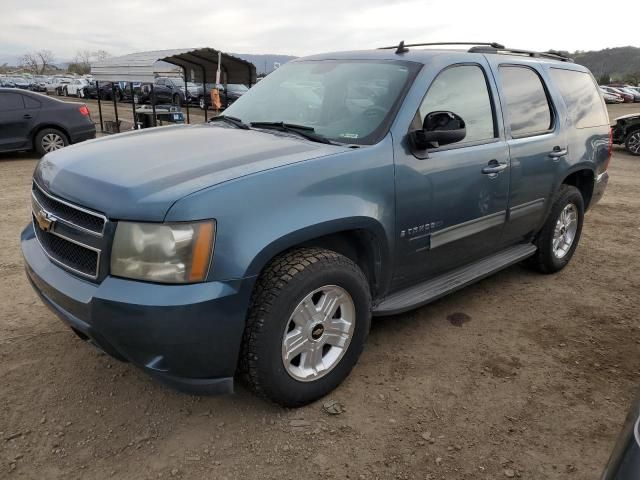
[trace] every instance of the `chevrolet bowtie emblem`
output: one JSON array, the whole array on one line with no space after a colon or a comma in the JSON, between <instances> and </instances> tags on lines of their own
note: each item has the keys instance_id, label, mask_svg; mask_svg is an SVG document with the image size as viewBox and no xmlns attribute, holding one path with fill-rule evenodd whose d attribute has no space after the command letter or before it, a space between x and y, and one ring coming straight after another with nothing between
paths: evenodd
<instances>
[{"instance_id":1,"label":"chevrolet bowtie emblem","mask_svg":"<svg viewBox=\"0 0 640 480\"><path fill-rule=\"evenodd\" d=\"M43 210L39 210L35 216L38 226L42 231L48 232L52 230L56 222L56 218L52 216Z\"/></svg>"}]
</instances>

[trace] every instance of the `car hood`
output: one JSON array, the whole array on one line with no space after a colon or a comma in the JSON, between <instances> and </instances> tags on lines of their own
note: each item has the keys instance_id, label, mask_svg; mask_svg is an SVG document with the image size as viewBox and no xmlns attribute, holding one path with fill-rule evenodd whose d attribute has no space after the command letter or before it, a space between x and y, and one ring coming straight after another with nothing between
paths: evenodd
<instances>
[{"instance_id":1,"label":"car hood","mask_svg":"<svg viewBox=\"0 0 640 480\"><path fill-rule=\"evenodd\" d=\"M289 135L252 130L244 130L222 124L202 124L161 127L116 135L89 141L47 154L36 167L34 177L41 187L66 200L100 212L113 219L162 221L173 203L186 195L217 184L262 171L343 151L346 147L315 143Z\"/></svg>"},{"instance_id":2,"label":"car hood","mask_svg":"<svg viewBox=\"0 0 640 480\"><path fill-rule=\"evenodd\" d=\"M632 119L636 118L640 118L640 113L632 113L634 114L629 114L625 115L615 118L615 121Z\"/></svg>"}]
</instances>

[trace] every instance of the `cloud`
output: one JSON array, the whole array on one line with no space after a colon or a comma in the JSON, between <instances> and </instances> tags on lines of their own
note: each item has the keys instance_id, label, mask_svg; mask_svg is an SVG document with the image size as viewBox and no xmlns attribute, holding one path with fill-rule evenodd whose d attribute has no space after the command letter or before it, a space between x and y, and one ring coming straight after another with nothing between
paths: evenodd
<instances>
[{"instance_id":1,"label":"cloud","mask_svg":"<svg viewBox=\"0 0 640 480\"><path fill-rule=\"evenodd\" d=\"M373 48L402 40L413 41L477 40L501 42L511 46L530 49L595 49L633 44L638 41L634 25L624 17L617 19L615 28L603 27L600 3L585 1L579 3L542 0L533 3L514 0L495 0L489 4L475 0L444 1L333 0L315 1L281 0L274 2L239 0L232 2L212 2L208 0L162 1L110 0L108 4L73 0L2 0L2 15L0 19L0 54L19 56L26 51L47 48L53 51L59 60L70 59L79 50L105 49L115 55L155 49L210 46L231 52L304 55L329 51Z\"/></svg>"}]
</instances>

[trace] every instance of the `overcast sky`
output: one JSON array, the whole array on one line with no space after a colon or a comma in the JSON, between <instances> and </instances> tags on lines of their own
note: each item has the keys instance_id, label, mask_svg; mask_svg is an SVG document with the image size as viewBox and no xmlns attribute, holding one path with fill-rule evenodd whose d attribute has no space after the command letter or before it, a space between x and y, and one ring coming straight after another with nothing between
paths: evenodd
<instances>
[{"instance_id":1,"label":"overcast sky","mask_svg":"<svg viewBox=\"0 0 640 480\"><path fill-rule=\"evenodd\" d=\"M373 48L404 40L408 42L468 40L475 41L497 41L513 47L532 49L588 50L627 45L640 46L636 19L621 10L603 8L605 4L589 1L537 0L529 2L514 0L440 0L398 1L390 0L324 0L320 2L306 0L240 0L222 1L200 0L111 0L98 2L83 0L0 0L0 59L43 48L52 49L58 61L69 60L80 50L106 50L114 55L157 49L208 46L234 53L269 53L303 55L328 51Z\"/></svg>"}]
</instances>

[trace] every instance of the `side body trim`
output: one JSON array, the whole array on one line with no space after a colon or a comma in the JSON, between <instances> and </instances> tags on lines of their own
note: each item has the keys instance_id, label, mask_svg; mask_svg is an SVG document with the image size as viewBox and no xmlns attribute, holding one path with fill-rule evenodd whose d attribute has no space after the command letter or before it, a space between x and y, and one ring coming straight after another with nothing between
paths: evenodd
<instances>
[{"instance_id":1,"label":"side body trim","mask_svg":"<svg viewBox=\"0 0 640 480\"><path fill-rule=\"evenodd\" d=\"M501 225L506 221L506 211L501 211L495 213L455 225L446 228L431 234L431 249L447 244L478 233L487 229Z\"/></svg>"}]
</instances>

